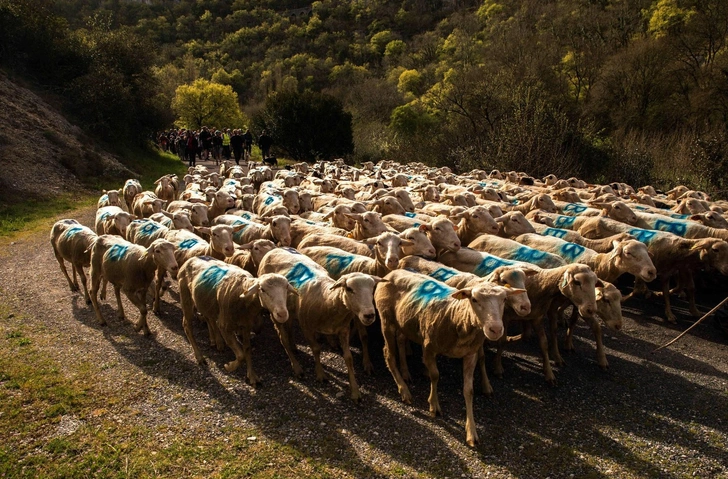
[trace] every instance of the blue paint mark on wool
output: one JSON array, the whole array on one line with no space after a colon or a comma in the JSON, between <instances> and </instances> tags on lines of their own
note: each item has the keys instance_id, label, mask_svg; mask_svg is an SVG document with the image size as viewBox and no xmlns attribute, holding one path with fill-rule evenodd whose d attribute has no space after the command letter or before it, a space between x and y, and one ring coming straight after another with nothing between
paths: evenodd
<instances>
[{"instance_id":1,"label":"blue paint mark on wool","mask_svg":"<svg viewBox=\"0 0 728 479\"><path fill-rule=\"evenodd\" d=\"M99 199L103 202L103 201L107 201L108 200L108 196L109 195L105 194Z\"/></svg>"},{"instance_id":2,"label":"blue paint mark on wool","mask_svg":"<svg viewBox=\"0 0 728 479\"><path fill-rule=\"evenodd\" d=\"M654 224L654 229L671 233L680 236L686 235L687 225L683 223L661 220L656 220Z\"/></svg>"},{"instance_id":3,"label":"blue paint mark on wool","mask_svg":"<svg viewBox=\"0 0 728 479\"><path fill-rule=\"evenodd\" d=\"M686 220L687 219L692 215L672 213L674 214L670 214L669 216L674 219Z\"/></svg>"},{"instance_id":4,"label":"blue paint mark on wool","mask_svg":"<svg viewBox=\"0 0 728 479\"><path fill-rule=\"evenodd\" d=\"M587 207L583 205L573 203L569 203L563 207L563 211L565 214L572 213L575 215L581 214L582 212L586 211Z\"/></svg>"},{"instance_id":5,"label":"blue paint mark on wool","mask_svg":"<svg viewBox=\"0 0 728 479\"><path fill-rule=\"evenodd\" d=\"M628 230L627 233L635 237L639 241L647 245L649 245L653 238L656 236L657 232L653 231L636 228Z\"/></svg>"},{"instance_id":6,"label":"blue paint mark on wool","mask_svg":"<svg viewBox=\"0 0 728 479\"><path fill-rule=\"evenodd\" d=\"M292 254L301 255L301 253L297 250L295 248L289 247L283 247L282 249Z\"/></svg>"},{"instance_id":7,"label":"blue paint mark on wool","mask_svg":"<svg viewBox=\"0 0 728 479\"><path fill-rule=\"evenodd\" d=\"M416 289L413 294L414 300L418 302L422 305L424 305L433 301L439 301L446 298L456 291L455 289L436 281L428 280L421 283Z\"/></svg>"},{"instance_id":8,"label":"blue paint mark on wool","mask_svg":"<svg viewBox=\"0 0 728 479\"><path fill-rule=\"evenodd\" d=\"M67 240L79 232L83 230L83 227L78 226L68 229L64 234L64 238Z\"/></svg>"},{"instance_id":9,"label":"blue paint mark on wool","mask_svg":"<svg viewBox=\"0 0 728 479\"><path fill-rule=\"evenodd\" d=\"M199 243L199 240L192 238L188 238L180 243L178 247L181 249L189 249L193 247Z\"/></svg>"},{"instance_id":10,"label":"blue paint mark on wool","mask_svg":"<svg viewBox=\"0 0 728 479\"><path fill-rule=\"evenodd\" d=\"M120 261L126 256L128 248L126 245L114 244L109 249L106 254L109 261Z\"/></svg>"},{"instance_id":11,"label":"blue paint mark on wool","mask_svg":"<svg viewBox=\"0 0 728 479\"><path fill-rule=\"evenodd\" d=\"M566 243L561 246L560 249L561 254L565 257L570 261L574 261L578 258L584 253L585 249L583 246L573 243Z\"/></svg>"},{"instance_id":12,"label":"blue paint mark on wool","mask_svg":"<svg viewBox=\"0 0 728 479\"><path fill-rule=\"evenodd\" d=\"M105 220L110 216L110 213L106 212L105 212L100 216L100 220L104 221Z\"/></svg>"},{"instance_id":13,"label":"blue paint mark on wool","mask_svg":"<svg viewBox=\"0 0 728 479\"><path fill-rule=\"evenodd\" d=\"M215 265L209 267L201 274L200 279L198 284L202 287L211 290L216 288L229 271L229 269L225 268Z\"/></svg>"},{"instance_id":14,"label":"blue paint mark on wool","mask_svg":"<svg viewBox=\"0 0 728 479\"><path fill-rule=\"evenodd\" d=\"M573 225L577 217L571 216L562 216L560 215L555 218L554 223L554 227L561 228L570 229Z\"/></svg>"},{"instance_id":15,"label":"blue paint mark on wool","mask_svg":"<svg viewBox=\"0 0 728 479\"><path fill-rule=\"evenodd\" d=\"M410 218L414 218L416 217L416 213L410 212L405 212L405 216Z\"/></svg>"},{"instance_id":16,"label":"blue paint mark on wool","mask_svg":"<svg viewBox=\"0 0 728 479\"><path fill-rule=\"evenodd\" d=\"M290 270L289 270L285 276L288 281L297 289L299 289L308 282L315 278L316 276L312 270L309 267L302 263L298 263Z\"/></svg>"},{"instance_id":17,"label":"blue paint mark on wool","mask_svg":"<svg viewBox=\"0 0 728 479\"><path fill-rule=\"evenodd\" d=\"M429 276L439 281L444 282L455 276L460 272L447 268L441 267L429 274Z\"/></svg>"},{"instance_id":18,"label":"blue paint mark on wool","mask_svg":"<svg viewBox=\"0 0 728 479\"><path fill-rule=\"evenodd\" d=\"M354 257L351 255L330 254L326 256L325 262L325 266L328 272L333 276L338 276L354 261Z\"/></svg>"},{"instance_id":19,"label":"blue paint mark on wool","mask_svg":"<svg viewBox=\"0 0 728 479\"><path fill-rule=\"evenodd\" d=\"M485 253L484 252L485 257L478 266L474 269L473 273L481 277L486 276L493 272L496 269L502 266L507 266L516 264L512 261L495 256Z\"/></svg>"},{"instance_id":20,"label":"blue paint mark on wool","mask_svg":"<svg viewBox=\"0 0 728 479\"><path fill-rule=\"evenodd\" d=\"M512 256L512 260L513 259L520 261L532 263L536 263L546 258L547 253L542 251L524 246L520 246Z\"/></svg>"},{"instance_id":21,"label":"blue paint mark on wool","mask_svg":"<svg viewBox=\"0 0 728 479\"><path fill-rule=\"evenodd\" d=\"M143 236L148 236L154 233L160 229L160 225L153 221L147 221L146 224L139 229L139 234Z\"/></svg>"},{"instance_id":22,"label":"blue paint mark on wool","mask_svg":"<svg viewBox=\"0 0 728 479\"><path fill-rule=\"evenodd\" d=\"M550 236L563 239L566 235L567 235L568 231L562 229L548 227L541 234L545 236Z\"/></svg>"}]
</instances>

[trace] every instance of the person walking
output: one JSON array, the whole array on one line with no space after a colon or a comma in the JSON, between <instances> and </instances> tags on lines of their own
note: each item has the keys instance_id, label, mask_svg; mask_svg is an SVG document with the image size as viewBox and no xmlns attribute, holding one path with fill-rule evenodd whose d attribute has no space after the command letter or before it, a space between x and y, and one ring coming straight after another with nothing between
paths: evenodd
<instances>
[{"instance_id":1,"label":"person walking","mask_svg":"<svg viewBox=\"0 0 728 479\"><path fill-rule=\"evenodd\" d=\"M264 129L258 140L258 146L260 147L262 155L262 159L264 160L268 157L270 153L270 149L273 143L273 139L268 134L267 130Z\"/></svg>"},{"instance_id":2,"label":"person walking","mask_svg":"<svg viewBox=\"0 0 728 479\"><path fill-rule=\"evenodd\" d=\"M196 157L198 149L198 140L195 136L194 132L188 130L187 136L186 151L188 162L188 166L192 167L196 166Z\"/></svg>"},{"instance_id":3,"label":"person walking","mask_svg":"<svg viewBox=\"0 0 728 479\"><path fill-rule=\"evenodd\" d=\"M240 165L240 160L243 154L244 144L244 139L240 129L235 129L230 139L230 143L233 153L236 164Z\"/></svg>"},{"instance_id":4,"label":"person walking","mask_svg":"<svg viewBox=\"0 0 728 479\"><path fill-rule=\"evenodd\" d=\"M245 129L245 133L242 135L244 143L245 160L248 161L250 160L252 153L253 136L247 126Z\"/></svg>"},{"instance_id":5,"label":"person walking","mask_svg":"<svg viewBox=\"0 0 728 479\"><path fill-rule=\"evenodd\" d=\"M221 154L223 141L222 134L219 130L216 130L214 135L212 138L212 154L216 165L219 165L220 163Z\"/></svg>"},{"instance_id":6,"label":"person walking","mask_svg":"<svg viewBox=\"0 0 728 479\"><path fill-rule=\"evenodd\" d=\"M222 154L225 160L230 160L231 156L231 149L230 147L231 143L230 128L224 130L222 134Z\"/></svg>"}]
</instances>

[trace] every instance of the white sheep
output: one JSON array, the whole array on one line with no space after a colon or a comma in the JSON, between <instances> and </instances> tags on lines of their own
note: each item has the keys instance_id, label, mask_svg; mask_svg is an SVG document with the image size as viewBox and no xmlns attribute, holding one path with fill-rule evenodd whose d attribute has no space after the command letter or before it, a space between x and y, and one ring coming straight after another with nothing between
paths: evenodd
<instances>
[{"instance_id":1,"label":"white sheep","mask_svg":"<svg viewBox=\"0 0 728 479\"><path fill-rule=\"evenodd\" d=\"M80 276L83 287L86 304L91 304L86 278L83 268L90 266L90 248L97 239L97 235L89 228L82 225L77 221L72 219L64 219L55 223L51 229L50 240L55 256L63 273L67 280L72 292L80 291L76 275ZM64 261L70 262L72 266L73 281L68 273Z\"/></svg>"}]
</instances>

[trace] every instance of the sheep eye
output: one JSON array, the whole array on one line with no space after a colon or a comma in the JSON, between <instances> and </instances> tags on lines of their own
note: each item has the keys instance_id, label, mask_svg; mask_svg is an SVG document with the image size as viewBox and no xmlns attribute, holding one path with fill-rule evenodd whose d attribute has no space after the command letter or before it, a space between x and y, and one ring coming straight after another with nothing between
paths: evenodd
<instances>
[{"instance_id":1,"label":"sheep eye","mask_svg":"<svg viewBox=\"0 0 728 479\"><path fill-rule=\"evenodd\" d=\"M582 286L581 285L581 282L577 280L574 280L574 285L578 287Z\"/></svg>"},{"instance_id":2,"label":"sheep eye","mask_svg":"<svg viewBox=\"0 0 728 479\"><path fill-rule=\"evenodd\" d=\"M355 291L352 288L347 286L346 289L347 292L352 293Z\"/></svg>"},{"instance_id":3,"label":"sheep eye","mask_svg":"<svg viewBox=\"0 0 728 479\"><path fill-rule=\"evenodd\" d=\"M273 227L277 226L277 223L274 221L272 224Z\"/></svg>"}]
</instances>

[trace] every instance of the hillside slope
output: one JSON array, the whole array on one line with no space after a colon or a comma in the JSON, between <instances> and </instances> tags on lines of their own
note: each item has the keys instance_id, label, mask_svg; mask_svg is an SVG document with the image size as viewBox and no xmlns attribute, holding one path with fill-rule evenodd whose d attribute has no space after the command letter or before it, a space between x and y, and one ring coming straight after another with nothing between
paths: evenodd
<instances>
[{"instance_id":1,"label":"hillside slope","mask_svg":"<svg viewBox=\"0 0 728 479\"><path fill-rule=\"evenodd\" d=\"M31 197L40 198L51 198L62 194L80 191L96 177L124 177L136 176L108 152L99 151L92 141L85 136L81 129L71 123L55 108L31 91L13 82L4 75L0 74L0 124L5 126L0 132L0 205L14 203Z\"/></svg>"}]
</instances>

